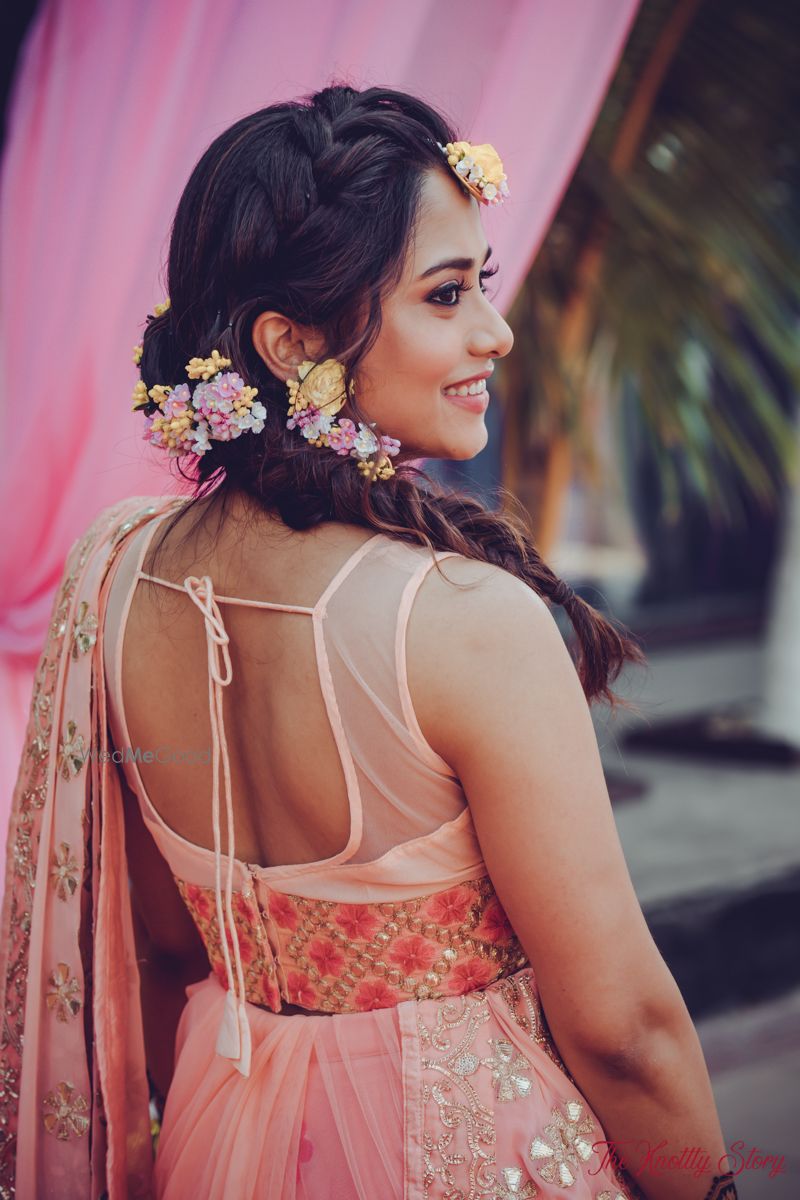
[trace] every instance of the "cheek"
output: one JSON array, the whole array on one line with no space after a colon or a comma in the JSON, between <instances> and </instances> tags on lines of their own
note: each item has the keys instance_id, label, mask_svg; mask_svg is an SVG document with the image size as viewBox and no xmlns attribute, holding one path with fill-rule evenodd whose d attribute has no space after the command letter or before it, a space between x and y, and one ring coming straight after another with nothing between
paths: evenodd
<instances>
[{"instance_id":1,"label":"cheek","mask_svg":"<svg viewBox=\"0 0 800 1200\"><path fill-rule=\"evenodd\" d=\"M442 387L458 373L465 361L464 337L455 318L440 317L427 306L415 304L410 310L386 312L380 337L365 363L366 373L364 395L370 417L378 420L385 432L404 440L414 440L419 434L421 422L437 421L449 415L441 394Z\"/></svg>"},{"instance_id":2,"label":"cheek","mask_svg":"<svg viewBox=\"0 0 800 1200\"><path fill-rule=\"evenodd\" d=\"M432 386L439 390L465 360L463 341L458 338L453 321L433 318L428 314L425 318L421 316L409 325L402 340L402 348L398 347L398 358L403 364L403 370L409 382L413 381L416 386L427 390Z\"/></svg>"}]
</instances>

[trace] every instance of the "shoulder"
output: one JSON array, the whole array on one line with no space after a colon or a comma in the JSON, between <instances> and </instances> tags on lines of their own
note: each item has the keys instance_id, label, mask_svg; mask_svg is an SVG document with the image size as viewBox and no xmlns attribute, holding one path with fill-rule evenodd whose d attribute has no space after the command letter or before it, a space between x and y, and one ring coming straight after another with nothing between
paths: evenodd
<instances>
[{"instance_id":1,"label":"shoulder","mask_svg":"<svg viewBox=\"0 0 800 1200\"><path fill-rule=\"evenodd\" d=\"M457 555L439 562L444 578L434 566L424 576L410 613L406 642L407 673L410 694L420 727L435 751L455 768L466 742L482 732L484 738L510 706L524 706L529 720L535 720L552 700L554 689L568 692L572 704L583 706L583 692L572 660L548 603L522 579L501 567Z\"/></svg>"},{"instance_id":2,"label":"shoulder","mask_svg":"<svg viewBox=\"0 0 800 1200\"><path fill-rule=\"evenodd\" d=\"M414 632L416 642L430 637L439 644L441 632L448 629L454 632L444 640L444 647L453 643L456 630L461 635L479 634L483 640L492 629L500 638L516 620L534 619L555 624L546 601L523 580L503 567L457 554L441 558L426 572L420 584L414 606Z\"/></svg>"}]
</instances>

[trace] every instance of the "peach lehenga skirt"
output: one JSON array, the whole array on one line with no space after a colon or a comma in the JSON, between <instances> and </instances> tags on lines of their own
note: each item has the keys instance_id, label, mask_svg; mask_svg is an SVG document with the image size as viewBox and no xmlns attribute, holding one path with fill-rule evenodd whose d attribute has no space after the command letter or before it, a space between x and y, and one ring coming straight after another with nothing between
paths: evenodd
<instances>
[{"instance_id":1,"label":"peach lehenga skirt","mask_svg":"<svg viewBox=\"0 0 800 1200\"><path fill-rule=\"evenodd\" d=\"M634 1184L616 1173L604 1154L605 1132L559 1057L546 1026L530 966L484 988L448 999L409 1000L392 1007L352 1014L286 1015L248 1004L253 1044L251 1073L246 1079L214 1051L225 993L214 974L187 989L188 1000L178 1030L175 1073L166 1104L154 1167L158 1200L250 1200L415 1200L570 1196L571 1200L628 1200L638 1194Z\"/></svg>"}]
</instances>

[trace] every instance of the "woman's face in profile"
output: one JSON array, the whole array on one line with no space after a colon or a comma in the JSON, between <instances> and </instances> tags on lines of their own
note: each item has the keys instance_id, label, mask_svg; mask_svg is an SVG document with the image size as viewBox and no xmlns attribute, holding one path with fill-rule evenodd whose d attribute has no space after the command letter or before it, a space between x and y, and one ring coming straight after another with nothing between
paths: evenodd
<instances>
[{"instance_id":1,"label":"woman's face in profile","mask_svg":"<svg viewBox=\"0 0 800 1200\"><path fill-rule=\"evenodd\" d=\"M431 170L424 177L419 219L399 286L383 301L381 333L357 371L356 382L359 405L371 421L377 421L380 432L400 440L401 448L393 462L420 457L469 460L485 447L488 437L483 413L491 400L491 379L486 379L487 392L449 399L444 389L492 370L493 359L507 355L513 344L513 332L481 289L487 245L480 218L479 203L443 171Z\"/></svg>"}]
</instances>

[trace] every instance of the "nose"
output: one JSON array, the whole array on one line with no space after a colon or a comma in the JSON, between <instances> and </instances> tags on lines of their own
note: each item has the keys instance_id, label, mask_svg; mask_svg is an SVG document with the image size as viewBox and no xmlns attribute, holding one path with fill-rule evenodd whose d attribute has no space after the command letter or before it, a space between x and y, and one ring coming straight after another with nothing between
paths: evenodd
<instances>
[{"instance_id":1,"label":"nose","mask_svg":"<svg viewBox=\"0 0 800 1200\"><path fill-rule=\"evenodd\" d=\"M470 349L471 354L476 357L501 358L506 356L512 348L514 343L514 335L509 325L497 310L487 303L489 311L488 318L478 327L473 331L472 342Z\"/></svg>"}]
</instances>

